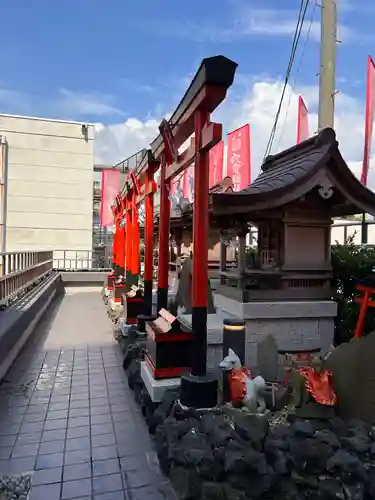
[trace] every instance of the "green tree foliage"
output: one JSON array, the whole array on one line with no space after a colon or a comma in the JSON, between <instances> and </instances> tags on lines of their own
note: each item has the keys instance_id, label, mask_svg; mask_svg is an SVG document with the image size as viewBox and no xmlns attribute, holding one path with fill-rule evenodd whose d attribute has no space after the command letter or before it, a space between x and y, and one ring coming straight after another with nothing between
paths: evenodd
<instances>
[{"instance_id":1,"label":"green tree foliage","mask_svg":"<svg viewBox=\"0 0 375 500\"><path fill-rule=\"evenodd\" d=\"M337 243L331 247L331 258L333 273L332 287L334 292L333 299L338 303L338 312L336 320L335 337L336 345L347 341L353 337L354 331L358 316L359 305L354 302L354 297L361 295L356 291L355 286L358 281L367 277L375 270L375 248L368 246L356 246L354 243L354 235L348 238L346 244L342 245ZM369 308L367 315L364 333L368 333L375 330L375 308Z\"/></svg>"}]
</instances>

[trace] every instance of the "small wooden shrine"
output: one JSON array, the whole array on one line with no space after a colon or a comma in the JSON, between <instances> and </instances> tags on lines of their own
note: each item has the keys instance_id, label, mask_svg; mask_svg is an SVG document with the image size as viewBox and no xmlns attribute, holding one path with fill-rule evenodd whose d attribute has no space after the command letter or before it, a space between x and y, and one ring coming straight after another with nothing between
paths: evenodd
<instances>
[{"instance_id":1,"label":"small wooden shrine","mask_svg":"<svg viewBox=\"0 0 375 500\"><path fill-rule=\"evenodd\" d=\"M193 204L181 196L171 208L170 226L171 238L176 247L176 252L171 251L171 260L179 260L183 254L189 256L192 249L193 235ZM221 233L220 229L216 224L210 211L209 216L208 249L208 262L209 270L218 270L220 267L221 243ZM226 177L215 185L210 188L209 193L226 193L233 192L233 183L231 177ZM232 266L235 261L235 247L228 245L227 260L227 265Z\"/></svg>"},{"instance_id":2,"label":"small wooden shrine","mask_svg":"<svg viewBox=\"0 0 375 500\"><path fill-rule=\"evenodd\" d=\"M212 193L211 198L212 213L216 222L227 232L236 234L240 240L237 270L225 270L225 259L222 260L218 293L241 302L264 301L328 300L332 297L330 284L331 278L331 226L333 217L362 213L375 214L375 194L360 183L341 156L333 129L325 129L315 136L276 155L267 157L256 180L241 192ZM257 250L251 255L245 256L245 237L249 230L250 223L258 227Z\"/></svg>"}]
</instances>

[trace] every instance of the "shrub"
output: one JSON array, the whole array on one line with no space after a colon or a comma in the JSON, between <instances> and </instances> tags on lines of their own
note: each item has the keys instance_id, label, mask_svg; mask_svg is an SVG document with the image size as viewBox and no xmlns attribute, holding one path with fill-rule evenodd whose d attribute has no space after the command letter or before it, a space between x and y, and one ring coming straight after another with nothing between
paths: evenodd
<instances>
[{"instance_id":1,"label":"shrub","mask_svg":"<svg viewBox=\"0 0 375 500\"><path fill-rule=\"evenodd\" d=\"M359 247L354 244L354 236L348 238L347 242L342 245L337 243L331 246L331 258L333 274L332 286L334 293L333 299L338 303L338 312L335 325L335 343L338 344L350 340L353 335L358 316L359 305L354 302L354 298L359 295L355 288L356 283L360 280L365 278L371 274L375 268L375 248L368 246L363 246ZM375 310L371 307L368 311L364 331L364 333L369 333L375 329Z\"/></svg>"}]
</instances>

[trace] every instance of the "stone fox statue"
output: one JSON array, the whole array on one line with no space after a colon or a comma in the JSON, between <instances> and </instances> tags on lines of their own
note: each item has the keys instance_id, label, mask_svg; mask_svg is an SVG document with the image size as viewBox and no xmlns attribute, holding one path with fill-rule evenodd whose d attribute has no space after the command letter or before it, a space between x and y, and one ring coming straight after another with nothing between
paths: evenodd
<instances>
[{"instance_id":1,"label":"stone fox statue","mask_svg":"<svg viewBox=\"0 0 375 500\"><path fill-rule=\"evenodd\" d=\"M228 370L229 372L229 380L231 400L232 403L241 403L252 413L264 413L266 409L265 400L259 395L259 391L267 386L266 385L265 380L260 376L253 378L250 371L242 366L240 359L232 349L229 349L228 354L219 365L221 369Z\"/></svg>"},{"instance_id":2,"label":"stone fox statue","mask_svg":"<svg viewBox=\"0 0 375 500\"><path fill-rule=\"evenodd\" d=\"M192 259L188 257L185 261L181 269L179 280L179 283L175 300L177 306L183 308L187 314L191 314L192 310L191 296L192 280ZM209 282L208 287L208 313L216 313L213 301L212 292Z\"/></svg>"}]
</instances>

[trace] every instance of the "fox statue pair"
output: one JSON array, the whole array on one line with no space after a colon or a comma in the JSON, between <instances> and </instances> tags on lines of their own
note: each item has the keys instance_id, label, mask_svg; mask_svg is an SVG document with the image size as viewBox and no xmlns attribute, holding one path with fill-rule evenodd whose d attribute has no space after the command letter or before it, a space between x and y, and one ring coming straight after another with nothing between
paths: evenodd
<instances>
[{"instance_id":1,"label":"fox statue pair","mask_svg":"<svg viewBox=\"0 0 375 500\"><path fill-rule=\"evenodd\" d=\"M249 369L243 367L239 358L233 350L229 349L228 354L219 365L221 369L229 371L229 382L231 403L242 404L249 413L253 413L263 414L266 410L266 406L264 398L262 398L259 392L266 387L266 382L261 376L253 377Z\"/></svg>"}]
</instances>

